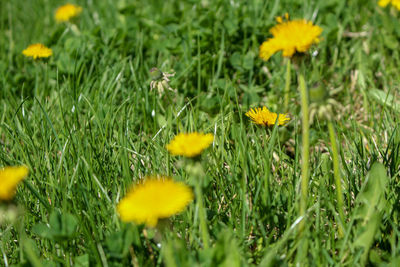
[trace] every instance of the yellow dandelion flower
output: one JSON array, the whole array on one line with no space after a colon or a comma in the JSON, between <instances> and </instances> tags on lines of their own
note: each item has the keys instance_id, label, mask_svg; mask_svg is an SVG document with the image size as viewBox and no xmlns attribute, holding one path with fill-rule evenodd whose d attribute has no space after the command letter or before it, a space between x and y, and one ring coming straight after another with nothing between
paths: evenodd
<instances>
[{"instance_id":1,"label":"yellow dandelion flower","mask_svg":"<svg viewBox=\"0 0 400 267\"><path fill-rule=\"evenodd\" d=\"M295 52L303 53L307 51L312 44L319 43L322 30L319 26L313 25L311 22L304 19L300 20L284 21L282 17L277 17L278 24L270 29L270 33L274 36L261 44L259 51L259 55L263 60L267 60L274 54L280 51L283 51L283 57L292 57ZM288 14L284 17L288 18Z\"/></svg>"},{"instance_id":2,"label":"yellow dandelion flower","mask_svg":"<svg viewBox=\"0 0 400 267\"><path fill-rule=\"evenodd\" d=\"M58 22L64 22L68 21L72 18L77 16L82 12L82 8L79 6L72 4L66 4L62 6L61 6L56 10L55 15L55 20Z\"/></svg>"},{"instance_id":3,"label":"yellow dandelion flower","mask_svg":"<svg viewBox=\"0 0 400 267\"><path fill-rule=\"evenodd\" d=\"M194 132L195 133L181 133L174 137L174 138L166 147L169 152L173 155L181 155L187 157L195 157L201 154L203 150L209 147L212 143L214 138L213 134L206 134Z\"/></svg>"},{"instance_id":4,"label":"yellow dandelion flower","mask_svg":"<svg viewBox=\"0 0 400 267\"><path fill-rule=\"evenodd\" d=\"M400 0L380 0L378 3L378 5L382 7L386 7L389 3L395 7L399 10L400 10Z\"/></svg>"},{"instance_id":5,"label":"yellow dandelion flower","mask_svg":"<svg viewBox=\"0 0 400 267\"><path fill-rule=\"evenodd\" d=\"M0 169L0 200L9 200L13 198L15 194L17 185L27 176L29 171L27 167L25 166L19 166L17 167L6 167L2 169Z\"/></svg>"},{"instance_id":6,"label":"yellow dandelion flower","mask_svg":"<svg viewBox=\"0 0 400 267\"><path fill-rule=\"evenodd\" d=\"M43 45L43 44L38 43L36 44L32 44L22 51L23 55L24 55L27 57L33 57L33 59L42 58L46 58L51 56L52 54L52 49L49 48Z\"/></svg>"},{"instance_id":7,"label":"yellow dandelion flower","mask_svg":"<svg viewBox=\"0 0 400 267\"><path fill-rule=\"evenodd\" d=\"M278 116L276 113L269 111L265 106L261 108L250 109L247 113L246 111L245 115L248 117L256 124L266 126L270 126L274 125L277 120L277 116ZM290 119L287 114L279 114L278 122L278 125L285 125Z\"/></svg>"},{"instance_id":8,"label":"yellow dandelion flower","mask_svg":"<svg viewBox=\"0 0 400 267\"><path fill-rule=\"evenodd\" d=\"M122 221L127 222L134 222L138 224L144 223L148 226L155 227L159 219L170 217L184 210L184 209L193 199L193 193L189 186L182 183L173 181L173 180L167 177L147 177L143 183L133 186L127 194L119 203L117 207L118 212Z\"/></svg>"}]
</instances>

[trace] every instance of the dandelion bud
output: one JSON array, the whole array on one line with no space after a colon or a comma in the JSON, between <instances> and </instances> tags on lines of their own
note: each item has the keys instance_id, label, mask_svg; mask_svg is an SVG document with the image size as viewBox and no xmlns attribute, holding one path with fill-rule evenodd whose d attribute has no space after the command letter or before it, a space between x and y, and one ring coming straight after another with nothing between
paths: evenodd
<instances>
[{"instance_id":1,"label":"dandelion bud","mask_svg":"<svg viewBox=\"0 0 400 267\"><path fill-rule=\"evenodd\" d=\"M159 68L153 67L150 71L150 76L153 81L161 79L163 76L163 72L158 69Z\"/></svg>"},{"instance_id":2,"label":"dandelion bud","mask_svg":"<svg viewBox=\"0 0 400 267\"><path fill-rule=\"evenodd\" d=\"M322 86L319 86L312 88L309 90L309 94L310 102L317 102L317 103L325 101L328 96L329 96L327 90Z\"/></svg>"}]
</instances>

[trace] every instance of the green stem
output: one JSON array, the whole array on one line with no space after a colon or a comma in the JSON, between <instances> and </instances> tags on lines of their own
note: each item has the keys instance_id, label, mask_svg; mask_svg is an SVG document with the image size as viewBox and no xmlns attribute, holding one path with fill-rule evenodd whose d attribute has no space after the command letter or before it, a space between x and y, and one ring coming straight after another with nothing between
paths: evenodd
<instances>
[{"instance_id":1,"label":"green stem","mask_svg":"<svg viewBox=\"0 0 400 267\"><path fill-rule=\"evenodd\" d=\"M169 242L167 241L163 243L166 244L162 246L163 250L163 257L165 262L165 266L168 267L178 267L177 263L175 261L175 254L176 252L173 247L172 242Z\"/></svg>"},{"instance_id":2,"label":"green stem","mask_svg":"<svg viewBox=\"0 0 400 267\"><path fill-rule=\"evenodd\" d=\"M301 186L300 205L300 209L299 216L305 217L306 213L307 205L308 194L309 172L309 146L310 148L309 139L309 106L308 99L307 90L304 77L302 74L299 74L299 86L301 98L302 122L302 153L301 160L302 158L301 169ZM299 235L303 232L306 221L306 218L304 218L299 224Z\"/></svg>"},{"instance_id":3,"label":"green stem","mask_svg":"<svg viewBox=\"0 0 400 267\"><path fill-rule=\"evenodd\" d=\"M19 237L19 243L21 244L20 249L20 260L22 260L25 256L30 264L29 266L37 267L41 267L42 265L41 261L40 260L36 254L34 243L34 241L27 238L25 230L25 226L23 222L24 221L18 220L17 219L15 227L18 229Z\"/></svg>"},{"instance_id":4,"label":"green stem","mask_svg":"<svg viewBox=\"0 0 400 267\"><path fill-rule=\"evenodd\" d=\"M269 183L270 177L271 162L270 157L269 151L268 149L266 156L264 171L265 173L264 183L265 199L265 204L268 206L270 203L270 181ZM268 141L268 137L269 137L268 133L268 129L266 127L266 141ZM269 140L269 145L271 142L271 140ZM269 149L269 146L268 147Z\"/></svg>"},{"instance_id":5,"label":"green stem","mask_svg":"<svg viewBox=\"0 0 400 267\"><path fill-rule=\"evenodd\" d=\"M65 248L64 248L66 252L66 265L67 267L71 267L71 256L70 252L67 252L69 251Z\"/></svg>"},{"instance_id":6,"label":"green stem","mask_svg":"<svg viewBox=\"0 0 400 267\"><path fill-rule=\"evenodd\" d=\"M270 181L271 169L273 154L273 150L277 141L276 142L278 135L278 129L279 123L278 125L279 115L281 114L278 113L272 133L266 127L266 140L268 140L268 145L266 153L265 169L265 177L264 186L265 192L266 198L265 196L266 203L268 206L271 202L271 196ZM270 136L270 138L267 137Z\"/></svg>"},{"instance_id":7,"label":"green stem","mask_svg":"<svg viewBox=\"0 0 400 267\"><path fill-rule=\"evenodd\" d=\"M200 177L196 177L196 183L195 190L198 208L200 224L200 230L203 241L203 245L205 249L209 249L209 235L208 231L206 218L205 214L205 210L203 205L203 201L201 183L199 179L198 178Z\"/></svg>"},{"instance_id":8,"label":"green stem","mask_svg":"<svg viewBox=\"0 0 400 267\"><path fill-rule=\"evenodd\" d=\"M331 144L332 152L333 163L334 177L336 189L337 199L337 209L339 214L340 222L338 222L339 236L342 237L344 236L344 232L343 225L345 221L344 218L343 199L341 182L341 178L339 164L339 158L335 132L333 124L331 120L329 120L328 123L328 127L330 140Z\"/></svg>"},{"instance_id":9,"label":"green stem","mask_svg":"<svg viewBox=\"0 0 400 267\"><path fill-rule=\"evenodd\" d=\"M309 157L310 159L309 150L310 146L309 135L309 111L308 94L305 81L303 74L298 74L299 87L301 99L302 121L302 130L301 171L301 191L300 198L299 217L301 220L299 224L298 233L298 245L296 259L296 265L307 265L307 257L306 257L308 249L308 240L309 239L305 238L304 231L307 220L306 214L307 208L308 193L309 175Z\"/></svg>"},{"instance_id":10,"label":"green stem","mask_svg":"<svg viewBox=\"0 0 400 267\"><path fill-rule=\"evenodd\" d=\"M284 98L284 112L286 112L288 111L289 97L290 93L291 77L291 60L289 59L287 59L286 70L285 81Z\"/></svg>"}]
</instances>

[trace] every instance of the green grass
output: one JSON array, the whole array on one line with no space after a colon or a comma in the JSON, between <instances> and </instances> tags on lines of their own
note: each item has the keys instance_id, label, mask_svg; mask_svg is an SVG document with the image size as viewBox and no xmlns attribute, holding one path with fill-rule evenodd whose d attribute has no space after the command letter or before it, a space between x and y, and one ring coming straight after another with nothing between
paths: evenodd
<instances>
[{"instance_id":1,"label":"green grass","mask_svg":"<svg viewBox=\"0 0 400 267\"><path fill-rule=\"evenodd\" d=\"M17 209L20 217L14 222L4 222L0 227L1 266L130 266L219 266L286 265L321 266L334 265L355 266L370 265L397 266L400 262L399 200L400 174L399 83L399 11L377 7L376 1L349 0L309 1L259 1L188 0L184 1L128 1L124 0L80 1L83 11L74 30L53 20L54 11L63 1L35 0L3 0L0 6L0 166L27 164L31 170L26 182L20 186L12 203L2 204L2 214ZM252 124L244 114L250 107L265 105L272 111L283 112L286 65L280 54L275 55L266 63L258 58L258 46L269 36L268 29L275 24L275 17L286 12L293 18L307 18L323 28L323 41L311 49L315 56L307 56L297 71L304 73L308 88L339 92L331 97L339 103L334 105L334 125L337 137L345 209L344 236L339 237L335 182L327 122L316 115L310 127L310 177L304 234L298 234L301 172L301 108L296 71L292 69L289 110L292 120L287 126L267 130ZM215 134L214 144L201 157L205 173L202 182L211 248L204 249L195 202L168 222L161 241L154 229L120 222L115 206L131 185L147 175L164 173L193 186L195 182L186 170L182 158L169 156L165 146L178 132L211 132ZM162 97L149 88L151 67L176 73L169 84L178 91ZM24 57L21 52L30 43L42 42L53 49L54 54L49 60L35 62Z\"/></svg>"}]
</instances>

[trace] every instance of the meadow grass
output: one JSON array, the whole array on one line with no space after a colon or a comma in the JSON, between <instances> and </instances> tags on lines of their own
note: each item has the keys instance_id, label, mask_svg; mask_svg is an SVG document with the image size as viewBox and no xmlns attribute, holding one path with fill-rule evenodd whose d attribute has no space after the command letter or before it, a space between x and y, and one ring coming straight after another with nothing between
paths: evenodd
<instances>
[{"instance_id":1,"label":"meadow grass","mask_svg":"<svg viewBox=\"0 0 400 267\"><path fill-rule=\"evenodd\" d=\"M1 0L0 10L0 166L27 165L31 172L19 189L11 206L19 210L19 220L0 225L1 266L227 266L278 265L323 266L332 265L355 266L371 265L396 266L400 265L399 196L400 155L398 50L400 13L393 9L379 7L376 1L352 0L303 1L275 0L225 1L221 0L185 1L129 1L123 0L75 1L84 9L74 25L54 23L54 11L63 1L35 0ZM203 174L201 182L210 246L204 246L196 201L180 214L161 222L158 230L120 221L115 207L129 187L147 175L165 174L194 187L199 181L188 172L183 158L170 156L165 147L177 133L194 131L214 133L214 144L201 155ZM258 46L269 36L268 29L276 23L274 18L286 12L293 18L306 18L323 28L321 43L313 46L300 65L292 67L288 110L292 121L286 126L266 128L255 125L244 115L250 108L265 105L273 112L284 112L284 94L287 72L286 63L282 55L274 55L267 63L258 58ZM300 217L302 116L297 73L303 73L315 114L310 124L310 145L309 178L305 217ZM327 98L334 99L332 123L336 136L344 209L342 216L338 210L329 122L318 115ZM177 91L166 91L160 96L156 90L150 91L150 70L154 66L167 73L176 72L169 85ZM20 53L30 44L40 42L53 49L53 56L46 60L32 61ZM322 101L315 101L311 92L321 93L325 95ZM303 222L304 230L299 235L298 224Z\"/></svg>"}]
</instances>

